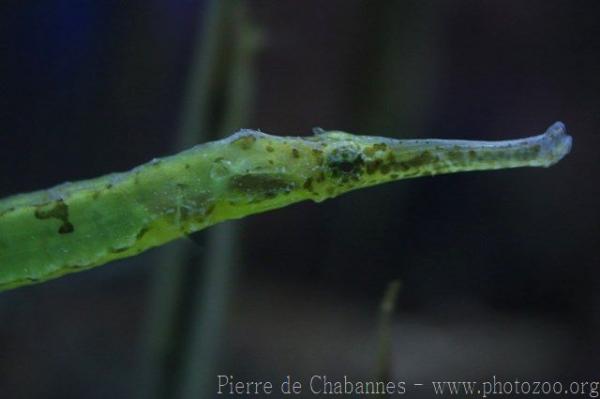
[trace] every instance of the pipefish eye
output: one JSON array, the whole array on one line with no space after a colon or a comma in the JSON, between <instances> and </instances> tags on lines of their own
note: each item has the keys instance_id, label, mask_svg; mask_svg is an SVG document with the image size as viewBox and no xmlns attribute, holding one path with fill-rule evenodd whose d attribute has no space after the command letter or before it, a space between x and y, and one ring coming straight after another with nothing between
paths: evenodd
<instances>
[{"instance_id":1,"label":"pipefish eye","mask_svg":"<svg viewBox=\"0 0 600 399\"><path fill-rule=\"evenodd\" d=\"M358 147L351 146L341 146L333 149L327 156L327 165L331 171L333 176L353 174L358 174L364 163L362 153Z\"/></svg>"}]
</instances>

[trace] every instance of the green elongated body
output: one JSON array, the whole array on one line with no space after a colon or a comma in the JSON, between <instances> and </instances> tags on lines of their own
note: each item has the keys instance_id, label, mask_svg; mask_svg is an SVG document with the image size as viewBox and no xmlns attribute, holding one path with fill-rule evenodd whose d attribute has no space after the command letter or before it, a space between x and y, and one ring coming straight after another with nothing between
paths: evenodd
<instances>
[{"instance_id":1,"label":"green elongated body","mask_svg":"<svg viewBox=\"0 0 600 399\"><path fill-rule=\"evenodd\" d=\"M562 123L557 122L542 135L516 140L501 141L425 140L402 140L365 136L357 136L341 132L321 132L311 137L278 137L251 130L243 130L226 139L201 145L173 156L154 160L130 171L74 183L66 183L47 190L13 196L0 201L0 290L43 281L133 255L225 220L235 219L309 199L321 201L355 189L400 179L454 172L532 166L551 166L569 152L572 143Z\"/></svg>"}]
</instances>

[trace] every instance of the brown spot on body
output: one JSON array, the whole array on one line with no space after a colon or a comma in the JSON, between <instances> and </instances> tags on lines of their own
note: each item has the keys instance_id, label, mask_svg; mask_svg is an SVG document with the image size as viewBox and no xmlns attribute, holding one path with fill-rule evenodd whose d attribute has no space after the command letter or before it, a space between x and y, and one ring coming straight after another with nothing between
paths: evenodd
<instances>
[{"instance_id":1,"label":"brown spot on body","mask_svg":"<svg viewBox=\"0 0 600 399\"><path fill-rule=\"evenodd\" d=\"M251 148L256 141L256 137L252 135L245 135L238 138L231 143L237 145L238 145L244 150Z\"/></svg>"},{"instance_id":2,"label":"brown spot on body","mask_svg":"<svg viewBox=\"0 0 600 399\"><path fill-rule=\"evenodd\" d=\"M312 177L308 177L310 178L306 179L305 183L303 184L303 188L310 192L314 191L313 190L313 181Z\"/></svg>"},{"instance_id":3,"label":"brown spot on body","mask_svg":"<svg viewBox=\"0 0 600 399\"><path fill-rule=\"evenodd\" d=\"M213 202L209 204L208 204L204 213L205 218L206 217L213 213L213 212L215 208L216 204L217 203Z\"/></svg>"},{"instance_id":4,"label":"brown spot on body","mask_svg":"<svg viewBox=\"0 0 600 399\"><path fill-rule=\"evenodd\" d=\"M312 151L313 155L317 158L318 158L322 157L323 151L315 148L313 148Z\"/></svg>"},{"instance_id":5,"label":"brown spot on body","mask_svg":"<svg viewBox=\"0 0 600 399\"><path fill-rule=\"evenodd\" d=\"M376 172L380 167L382 162L378 159L375 160L370 162L369 161L366 165L366 170L367 174L372 174Z\"/></svg>"},{"instance_id":6,"label":"brown spot on body","mask_svg":"<svg viewBox=\"0 0 600 399\"><path fill-rule=\"evenodd\" d=\"M139 231L136 236L136 241L138 241L151 229L147 226L143 226Z\"/></svg>"},{"instance_id":7,"label":"brown spot on body","mask_svg":"<svg viewBox=\"0 0 600 399\"><path fill-rule=\"evenodd\" d=\"M295 148L293 148L291 152L292 152L292 157L295 158L299 158L300 156L299 151Z\"/></svg>"},{"instance_id":8,"label":"brown spot on body","mask_svg":"<svg viewBox=\"0 0 600 399\"><path fill-rule=\"evenodd\" d=\"M293 183L277 175L263 174L253 174L236 175L231 177L229 181L229 185L234 190L248 194L259 194L271 198L282 192L289 191L293 188Z\"/></svg>"},{"instance_id":9,"label":"brown spot on body","mask_svg":"<svg viewBox=\"0 0 600 399\"><path fill-rule=\"evenodd\" d=\"M65 204L63 200L59 200L54 202L38 206L34 213L36 218L42 220L54 218L62 221L62 225L59 227L58 234L66 234L74 232L74 226L69 222L68 208L67 204Z\"/></svg>"},{"instance_id":10,"label":"brown spot on body","mask_svg":"<svg viewBox=\"0 0 600 399\"><path fill-rule=\"evenodd\" d=\"M462 162L464 160L464 156L462 152L458 149L454 149L448 152L448 158L451 162L458 163Z\"/></svg>"},{"instance_id":11,"label":"brown spot on body","mask_svg":"<svg viewBox=\"0 0 600 399\"><path fill-rule=\"evenodd\" d=\"M119 248L112 248L108 251L111 253L112 253L116 254L124 252L130 249L132 247L121 247Z\"/></svg>"},{"instance_id":12,"label":"brown spot on body","mask_svg":"<svg viewBox=\"0 0 600 399\"><path fill-rule=\"evenodd\" d=\"M66 234L71 233L74 231L74 227L71 223L67 222L66 222L61 225L59 229L59 231L58 229L59 234Z\"/></svg>"},{"instance_id":13,"label":"brown spot on body","mask_svg":"<svg viewBox=\"0 0 600 399\"><path fill-rule=\"evenodd\" d=\"M376 143L371 146L366 148L364 151L365 155L369 156L373 156L377 151L386 151L387 149L387 145L383 143Z\"/></svg>"},{"instance_id":14,"label":"brown spot on body","mask_svg":"<svg viewBox=\"0 0 600 399\"><path fill-rule=\"evenodd\" d=\"M357 178L361 174L364 172L363 167L365 163L361 153L352 148L336 148L327 156L327 166L334 178L342 177L342 182L344 183L351 179Z\"/></svg>"},{"instance_id":15,"label":"brown spot on body","mask_svg":"<svg viewBox=\"0 0 600 399\"><path fill-rule=\"evenodd\" d=\"M437 157L433 156L430 151L426 150L410 159L404 161L400 161L394 164L393 165L394 169L400 169L406 171L412 169L417 169L421 167L432 163L437 160Z\"/></svg>"}]
</instances>

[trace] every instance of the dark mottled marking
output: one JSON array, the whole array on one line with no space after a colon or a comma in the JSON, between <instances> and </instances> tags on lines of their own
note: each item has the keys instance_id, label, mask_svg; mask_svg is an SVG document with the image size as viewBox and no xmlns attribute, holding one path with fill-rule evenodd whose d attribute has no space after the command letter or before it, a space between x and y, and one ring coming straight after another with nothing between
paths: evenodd
<instances>
[{"instance_id":1,"label":"dark mottled marking","mask_svg":"<svg viewBox=\"0 0 600 399\"><path fill-rule=\"evenodd\" d=\"M74 231L74 227L71 223L67 222L64 222L63 225L60 226L59 231L58 229L59 234L66 234L71 233Z\"/></svg>"},{"instance_id":2,"label":"dark mottled marking","mask_svg":"<svg viewBox=\"0 0 600 399\"><path fill-rule=\"evenodd\" d=\"M358 166L356 162L347 161L343 161L339 163L334 166L341 172L347 174L347 173L351 173L356 170L357 166Z\"/></svg>"},{"instance_id":3,"label":"dark mottled marking","mask_svg":"<svg viewBox=\"0 0 600 399\"><path fill-rule=\"evenodd\" d=\"M295 158L299 158L300 156L299 151L295 148L293 148L291 152L292 152L292 157Z\"/></svg>"},{"instance_id":4,"label":"dark mottled marking","mask_svg":"<svg viewBox=\"0 0 600 399\"><path fill-rule=\"evenodd\" d=\"M98 199L99 195L100 197L101 191L96 191L92 193L92 199L94 200Z\"/></svg>"},{"instance_id":5,"label":"dark mottled marking","mask_svg":"<svg viewBox=\"0 0 600 399\"><path fill-rule=\"evenodd\" d=\"M471 160L472 161L476 159L476 152L473 150L469 150L468 153L469 160Z\"/></svg>"},{"instance_id":6,"label":"dark mottled marking","mask_svg":"<svg viewBox=\"0 0 600 399\"><path fill-rule=\"evenodd\" d=\"M395 173L392 173L390 176L391 179L395 179L394 180L399 178L399 175Z\"/></svg>"},{"instance_id":7,"label":"dark mottled marking","mask_svg":"<svg viewBox=\"0 0 600 399\"><path fill-rule=\"evenodd\" d=\"M74 227L69 221L68 211L68 207L63 200L59 200L52 203L42 205L38 206L34 213L35 217L42 220L47 219L55 218L63 222L58 231L59 234L66 234L74 232Z\"/></svg>"},{"instance_id":8,"label":"dark mottled marking","mask_svg":"<svg viewBox=\"0 0 600 399\"><path fill-rule=\"evenodd\" d=\"M265 147L268 152L274 152L274 148L270 145L268 145Z\"/></svg>"},{"instance_id":9,"label":"dark mottled marking","mask_svg":"<svg viewBox=\"0 0 600 399\"><path fill-rule=\"evenodd\" d=\"M411 169L415 169L434 162L437 158L432 155L430 151L424 151L416 156L412 158L405 161L400 161L394 164L393 165L395 169L400 169L406 171Z\"/></svg>"},{"instance_id":10,"label":"dark mottled marking","mask_svg":"<svg viewBox=\"0 0 600 399\"><path fill-rule=\"evenodd\" d=\"M216 203L214 202L210 202L212 203L209 203L204 212L204 216L206 217L210 215L214 210L216 206Z\"/></svg>"},{"instance_id":11,"label":"dark mottled marking","mask_svg":"<svg viewBox=\"0 0 600 399\"><path fill-rule=\"evenodd\" d=\"M146 233L150 231L150 228L147 226L143 226L139 231L136 236L136 241L139 241Z\"/></svg>"},{"instance_id":12,"label":"dark mottled marking","mask_svg":"<svg viewBox=\"0 0 600 399\"><path fill-rule=\"evenodd\" d=\"M462 160L463 162L464 157L463 153L458 149L452 149L454 150L450 150L447 155L449 160L455 163L460 163Z\"/></svg>"},{"instance_id":13,"label":"dark mottled marking","mask_svg":"<svg viewBox=\"0 0 600 399\"><path fill-rule=\"evenodd\" d=\"M357 152L351 149L343 148L339 149L335 148L328 156L327 163L333 177L343 177L342 182L346 182L351 176L355 177L362 173L362 169L365 162L360 153Z\"/></svg>"},{"instance_id":14,"label":"dark mottled marking","mask_svg":"<svg viewBox=\"0 0 600 399\"><path fill-rule=\"evenodd\" d=\"M179 215L183 223L189 222L202 223L205 221L205 217L212 212L215 205L215 200L206 193L200 193L192 195L184 196L183 199L185 203L192 206L191 208L185 207L179 207Z\"/></svg>"},{"instance_id":15,"label":"dark mottled marking","mask_svg":"<svg viewBox=\"0 0 600 399\"><path fill-rule=\"evenodd\" d=\"M274 165L274 161L270 159L269 158L268 162L270 165Z\"/></svg>"},{"instance_id":16,"label":"dark mottled marking","mask_svg":"<svg viewBox=\"0 0 600 399\"><path fill-rule=\"evenodd\" d=\"M366 148L364 151L365 155L370 156L374 155L376 151L386 151L388 147L385 143L376 143L371 146Z\"/></svg>"},{"instance_id":17,"label":"dark mottled marking","mask_svg":"<svg viewBox=\"0 0 600 399\"><path fill-rule=\"evenodd\" d=\"M517 155L519 159L523 160L527 160L536 156L537 156L540 150L540 147L536 145L536 146L531 147L529 148L525 148L520 151L517 152L518 155Z\"/></svg>"},{"instance_id":18,"label":"dark mottled marking","mask_svg":"<svg viewBox=\"0 0 600 399\"><path fill-rule=\"evenodd\" d=\"M190 166L187 162L184 167L185 167L186 170L190 169Z\"/></svg>"},{"instance_id":19,"label":"dark mottled marking","mask_svg":"<svg viewBox=\"0 0 600 399\"><path fill-rule=\"evenodd\" d=\"M110 189L113 187L113 184L109 183L105 185L105 189L109 190Z\"/></svg>"},{"instance_id":20,"label":"dark mottled marking","mask_svg":"<svg viewBox=\"0 0 600 399\"><path fill-rule=\"evenodd\" d=\"M322 151L318 149L312 149L312 153L314 157L317 164L318 165L320 166L324 164L324 160L323 151Z\"/></svg>"},{"instance_id":21,"label":"dark mottled marking","mask_svg":"<svg viewBox=\"0 0 600 399\"><path fill-rule=\"evenodd\" d=\"M277 175L261 174L250 174L232 176L229 181L229 186L233 189L248 194L260 194L269 197L273 197L282 192L290 191L294 185L285 179Z\"/></svg>"},{"instance_id":22,"label":"dark mottled marking","mask_svg":"<svg viewBox=\"0 0 600 399\"><path fill-rule=\"evenodd\" d=\"M382 163L383 162L379 159L376 159L376 160L369 162L366 165L366 170L367 174L372 174L376 172L380 167Z\"/></svg>"},{"instance_id":23,"label":"dark mottled marking","mask_svg":"<svg viewBox=\"0 0 600 399\"><path fill-rule=\"evenodd\" d=\"M381 166L380 171L384 176L390 172L390 166L387 164L385 164Z\"/></svg>"},{"instance_id":24,"label":"dark mottled marking","mask_svg":"<svg viewBox=\"0 0 600 399\"><path fill-rule=\"evenodd\" d=\"M252 135L246 135L240 137L232 142L232 144L234 144L238 145L244 150L246 150L252 147L252 146L256 141L256 137Z\"/></svg>"},{"instance_id":25,"label":"dark mottled marking","mask_svg":"<svg viewBox=\"0 0 600 399\"><path fill-rule=\"evenodd\" d=\"M307 178L303 185L303 188L310 192L314 191L313 190L313 181L312 177L308 177L310 178Z\"/></svg>"},{"instance_id":26,"label":"dark mottled marking","mask_svg":"<svg viewBox=\"0 0 600 399\"><path fill-rule=\"evenodd\" d=\"M132 247L130 246L126 247L114 248L111 248L108 252L116 254L124 252L130 249Z\"/></svg>"},{"instance_id":27,"label":"dark mottled marking","mask_svg":"<svg viewBox=\"0 0 600 399\"><path fill-rule=\"evenodd\" d=\"M192 215L192 214L188 209L184 207L180 207L179 210L179 215L182 221L186 221L190 219Z\"/></svg>"}]
</instances>

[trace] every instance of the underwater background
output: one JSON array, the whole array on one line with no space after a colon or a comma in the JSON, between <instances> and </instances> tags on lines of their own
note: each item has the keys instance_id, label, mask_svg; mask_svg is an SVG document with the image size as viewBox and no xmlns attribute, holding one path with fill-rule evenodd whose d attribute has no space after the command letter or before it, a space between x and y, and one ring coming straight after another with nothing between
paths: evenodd
<instances>
[{"instance_id":1,"label":"underwater background","mask_svg":"<svg viewBox=\"0 0 600 399\"><path fill-rule=\"evenodd\" d=\"M411 383L452 380L484 381L494 376L507 380L600 381L600 186L600 3L593 1L302 1L47 1L4 1L0 7L0 197L131 168L153 158L226 135L244 127L279 135L311 135L313 127L400 138L507 139L542 133L553 121L562 120L575 141L571 154L552 168L531 168L419 178L362 190L319 204L306 202L205 230L199 235L85 272L0 294L0 390L2 398L208 398L217 396L217 374L243 381L281 381L288 375L306 382L314 375L361 380L381 378ZM382 311L382 299L391 281L397 289L393 312ZM432 397L432 390L409 387L406 397Z\"/></svg>"}]
</instances>

